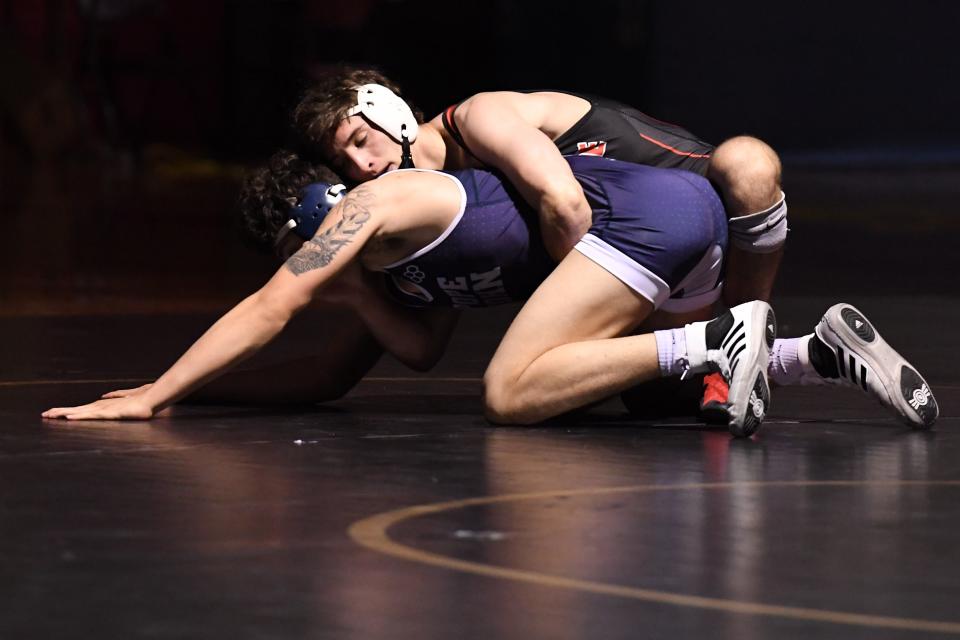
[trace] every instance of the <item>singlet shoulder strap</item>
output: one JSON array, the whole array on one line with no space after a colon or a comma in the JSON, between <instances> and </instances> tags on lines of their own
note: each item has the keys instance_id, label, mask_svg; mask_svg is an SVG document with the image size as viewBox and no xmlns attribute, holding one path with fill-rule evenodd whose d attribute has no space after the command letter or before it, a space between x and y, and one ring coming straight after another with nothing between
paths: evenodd
<instances>
[{"instance_id":1,"label":"singlet shoulder strap","mask_svg":"<svg viewBox=\"0 0 960 640\"><path fill-rule=\"evenodd\" d=\"M473 155L469 148L468 148L456 123L454 117L456 111L462 103L457 103L445 109L442 114L441 119L444 129L448 132L457 144L471 155Z\"/></svg>"}]
</instances>

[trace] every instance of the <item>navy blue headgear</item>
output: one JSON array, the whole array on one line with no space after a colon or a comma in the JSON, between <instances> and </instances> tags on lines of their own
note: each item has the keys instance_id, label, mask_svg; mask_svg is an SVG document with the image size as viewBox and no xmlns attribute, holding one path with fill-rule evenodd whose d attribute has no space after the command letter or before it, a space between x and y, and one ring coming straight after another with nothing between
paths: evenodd
<instances>
[{"instance_id":1,"label":"navy blue headgear","mask_svg":"<svg viewBox=\"0 0 960 640\"><path fill-rule=\"evenodd\" d=\"M346 188L343 184L332 185L328 183L318 182L306 186L301 192L298 202L290 209L288 222L277 233L274 245L278 248L291 231L303 240L308 241L313 238L329 211L343 198Z\"/></svg>"}]
</instances>

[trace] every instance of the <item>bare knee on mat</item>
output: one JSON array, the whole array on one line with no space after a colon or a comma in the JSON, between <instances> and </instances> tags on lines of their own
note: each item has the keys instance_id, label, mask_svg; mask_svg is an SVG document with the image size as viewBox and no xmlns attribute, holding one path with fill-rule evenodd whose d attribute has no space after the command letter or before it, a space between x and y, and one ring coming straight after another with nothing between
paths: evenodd
<instances>
[{"instance_id":1,"label":"bare knee on mat","mask_svg":"<svg viewBox=\"0 0 960 640\"><path fill-rule=\"evenodd\" d=\"M511 375L488 370L483 379L483 401L484 415L489 422L496 424L509 424L518 425L531 424L539 421L538 417L533 414L523 401L523 392L519 385L519 375Z\"/></svg>"},{"instance_id":2,"label":"bare knee on mat","mask_svg":"<svg viewBox=\"0 0 960 640\"><path fill-rule=\"evenodd\" d=\"M483 389L482 393L484 413L488 421L497 424L512 424L512 410L509 389L509 383L505 376L488 369L483 378Z\"/></svg>"}]
</instances>

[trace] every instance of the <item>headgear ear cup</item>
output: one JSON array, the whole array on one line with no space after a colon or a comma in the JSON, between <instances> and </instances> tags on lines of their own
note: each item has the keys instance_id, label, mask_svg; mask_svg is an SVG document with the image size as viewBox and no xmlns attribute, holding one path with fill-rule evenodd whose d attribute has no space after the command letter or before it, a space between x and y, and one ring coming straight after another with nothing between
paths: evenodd
<instances>
[{"instance_id":1,"label":"headgear ear cup","mask_svg":"<svg viewBox=\"0 0 960 640\"><path fill-rule=\"evenodd\" d=\"M306 186L301 192L298 203L290 209L288 222L279 230L275 238L274 245L278 250L288 234L292 232L303 240L308 241L313 238L325 218L333 207L342 200L347 188L342 184L331 185L328 183L318 182Z\"/></svg>"},{"instance_id":2,"label":"headgear ear cup","mask_svg":"<svg viewBox=\"0 0 960 640\"><path fill-rule=\"evenodd\" d=\"M348 116L360 114L385 132L402 146L402 154L399 168L414 168L409 144L417 140L418 124L412 111L405 101L388 88L378 84L367 84L358 87L358 104L347 112Z\"/></svg>"},{"instance_id":3,"label":"headgear ear cup","mask_svg":"<svg viewBox=\"0 0 960 640\"><path fill-rule=\"evenodd\" d=\"M411 143L416 140L418 131L418 124L412 111L405 101L388 88L377 84L368 84L358 87L358 104L347 112L348 116L360 114L379 127L397 142L402 142L402 138L406 137Z\"/></svg>"}]
</instances>

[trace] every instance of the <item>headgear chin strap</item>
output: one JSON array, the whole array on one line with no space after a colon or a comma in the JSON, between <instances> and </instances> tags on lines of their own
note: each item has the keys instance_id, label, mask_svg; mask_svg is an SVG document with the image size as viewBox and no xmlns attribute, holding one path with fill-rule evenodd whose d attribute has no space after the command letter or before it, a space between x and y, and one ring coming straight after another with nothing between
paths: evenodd
<instances>
[{"instance_id":1,"label":"headgear chin strap","mask_svg":"<svg viewBox=\"0 0 960 640\"><path fill-rule=\"evenodd\" d=\"M359 114L380 128L401 145L402 153L400 168L413 168L414 166L409 145L417 139L418 124L412 111L405 101L388 88L378 84L367 84L358 87L358 104L347 112L347 117Z\"/></svg>"},{"instance_id":2,"label":"headgear chin strap","mask_svg":"<svg viewBox=\"0 0 960 640\"><path fill-rule=\"evenodd\" d=\"M318 182L306 186L301 192L299 200L290 210L288 222L279 230L275 238L274 247L279 251L284 241L291 232L303 240L308 241L313 238L328 213L343 197L347 188L342 184L332 185L328 183Z\"/></svg>"}]
</instances>

